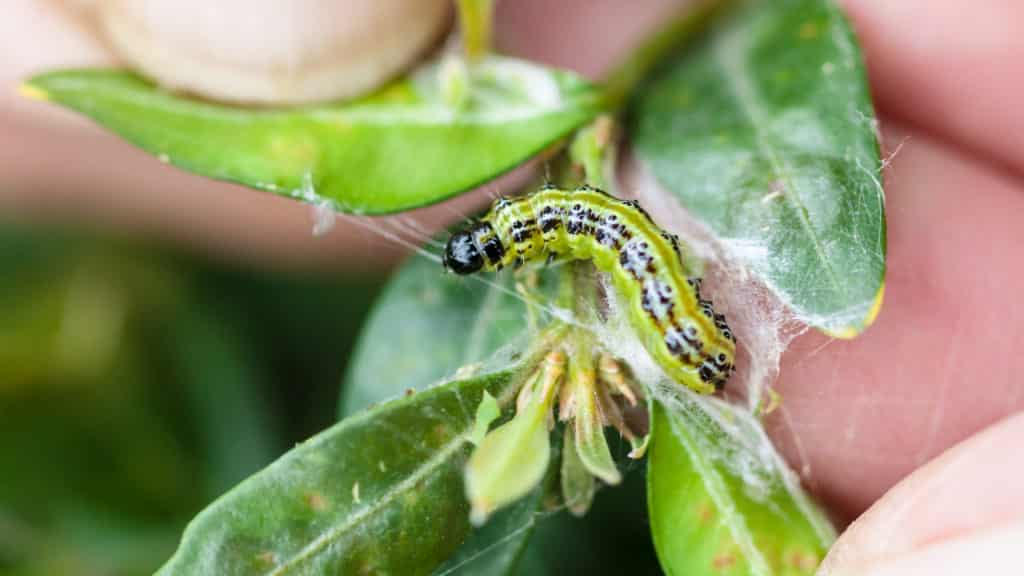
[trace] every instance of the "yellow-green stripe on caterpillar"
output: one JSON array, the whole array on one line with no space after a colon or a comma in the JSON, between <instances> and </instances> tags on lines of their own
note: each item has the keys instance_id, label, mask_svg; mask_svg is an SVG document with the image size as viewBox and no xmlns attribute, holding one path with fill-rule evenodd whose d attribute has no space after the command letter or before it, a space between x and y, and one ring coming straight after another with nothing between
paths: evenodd
<instances>
[{"instance_id":1,"label":"yellow-green stripe on caterpillar","mask_svg":"<svg viewBox=\"0 0 1024 576\"><path fill-rule=\"evenodd\" d=\"M459 275L498 270L506 266L550 258L591 260L597 269L610 274L615 288L628 304L630 321L646 349L670 377L700 393L710 393L722 389L734 369L735 338L722 315L714 313L711 302L700 297L701 279L687 276L681 257L678 237L660 229L635 201L622 201L592 187L583 187L570 191L548 186L524 197L497 200L487 214L468 229L454 234L447 243L443 259L444 267Z\"/></svg>"}]
</instances>

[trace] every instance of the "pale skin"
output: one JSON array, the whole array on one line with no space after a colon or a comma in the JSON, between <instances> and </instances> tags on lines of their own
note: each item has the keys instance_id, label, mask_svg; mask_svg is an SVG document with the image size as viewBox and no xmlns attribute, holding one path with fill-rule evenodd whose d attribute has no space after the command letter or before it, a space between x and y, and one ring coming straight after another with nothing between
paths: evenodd
<instances>
[{"instance_id":1,"label":"pale skin","mask_svg":"<svg viewBox=\"0 0 1024 576\"><path fill-rule=\"evenodd\" d=\"M785 355L778 387L784 406L769 420L773 435L810 487L844 520L858 520L846 530L826 564L829 574L982 574L1017 565L1024 536L1024 415L1024 382L1019 371L1024 340L1024 268L1024 109L1019 105L1024 75L1024 22L1017 0L930 2L923 0L846 0L845 4L864 45L886 153L892 157L886 175L889 252L885 303L875 325L855 341L831 341L813 332L799 338ZM311 238L308 209L289 202L176 173L79 121L54 122L52 113L0 99L0 118L14 127L0 131L0 208L7 211L83 216L188 241L199 248L287 265L359 267L370 240L362 229L341 224L325 239ZM623 3L616 0L521 0L500 4L499 34L510 51L596 75L665 14L669 2ZM47 41L33 43L47 52L35 65L78 63L84 53L101 63L111 57L69 27L46 29ZM4 81L32 69L20 54L14 61L0 61ZM15 28L26 39L33 22L25 21ZM202 202L206 207L199 216L188 208Z\"/></svg>"}]
</instances>

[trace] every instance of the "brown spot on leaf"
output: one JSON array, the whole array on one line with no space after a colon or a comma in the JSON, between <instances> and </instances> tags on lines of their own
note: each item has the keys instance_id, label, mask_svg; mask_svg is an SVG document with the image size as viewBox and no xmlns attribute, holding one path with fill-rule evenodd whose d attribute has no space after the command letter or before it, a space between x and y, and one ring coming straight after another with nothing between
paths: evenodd
<instances>
[{"instance_id":1,"label":"brown spot on leaf","mask_svg":"<svg viewBox=\"0 0 1024 576\"><path fill-rule=\"evenodd\" d=\"M323 512L327 507L327 501L324 495L316 491L311 491L306 493L304 498L307 505L313 512Z\"/></svg>"},{"instance_id":2,"label":"brown spot on leaf","mask_svg":"<svg viewBox=\"0 0 1024 576\"><path fill-rule=\"evenodd\" d=\"M264 551L256 555L255 560L261 569L269 569L275 566L277 562L276 559L276 555L271 551Z\"/></svg>"},{"instance_id":3,"label":"brown spot on leaf","mask_svg":"<svg viewBox=\"0 0 1024 576\"><path fill-rule=\"evenodd\" d=\"M738 561L736 555L730 552L722 552L713 557L712 562L712 569L716 571L727 571L735 567Z\"/></svg>"},{"instance_id":4,"label":"brown spot on leaf","mask_svg":"<svg viewBox=\"0 0 1024 576\"><path fill-rule=\"evenodd\" d=\"M715 510L711 505L705 502L700 505L697 510L697 516L699 524L706 526L713 522L715 518Z\"/></svg>"},{"instance_id":5,"label":"brown spot on leaf","mask_svg":"<svg viewBox=\"0 0 1024 576\"><path fill-rule=\"evenodd\" d=\"M799 37L804 40L811 40L817 38L820 33L819 26L815 22L807 21L800 26L799 33Z\"/></svg>"},{"instance_id":6,"label":"brown spot on leaf","mask_svg":"<svg viewBox=\"0 0 1024 576\"><path fill-rule=\"evenodd\" d=\"M449 427L444 424L437 424L432 429L432 435L434 444L439 445L445 442L451 435Z\"/></svg>"},{"instance_id":7,"label":"brown spot on leaf","mask_svg":"<svg viewBox=\"0 0 1024 576\"><path fill-rule=\"evenodd\" d=\"M818 557L815 553L798 550L794 550L788 554L786 561L787 565L803 573L812 573L817 567L819 563Z\"/></svg>"}]
</instances>

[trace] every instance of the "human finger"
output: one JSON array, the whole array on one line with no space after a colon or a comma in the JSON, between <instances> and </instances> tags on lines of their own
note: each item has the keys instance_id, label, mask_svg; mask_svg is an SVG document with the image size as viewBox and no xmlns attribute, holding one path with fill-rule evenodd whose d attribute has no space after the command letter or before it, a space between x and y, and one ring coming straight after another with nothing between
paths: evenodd
<instances>
[{"instance_id":1,"label":"human finger","mask_svg":"<svg viewBox=\"0 0 1024 576\"><path fill-rule=\"evenodd\" d=\"M618 0L562 0L556 3L545 0L518 0L497 3L498 40L502 49L526 58L577 71L598 80L663 23L682 12L699 4L705 0L646 0L631 2L622 2Z\"/></svg>"},{"instance_id":2,"label":"human finger","mask_svg":"<svg viewBox=\"0 0 1024 576\"><path fill-rule=\"evenodd\" d=\"M1012 304L1024 287L1024 272L1012 265L1024 248L1024 237L1018 224L1024 217L1023 185L1017 180L921 129L906 130L887 122L887 150L895 153L887 183L889 238L887 294L880 318L860 339L834 342L813 333L797 340L785 359L779 385L784 406L769 419L776 437L813 487L846 518L861 512L896 481L952 443L1024 405L1024 393L1014 378L1017 349L1024 343L1024 310ZM561 2L556 9L539 0L522 0L506 24L538 23L516 46L536 58L598 74L615 60L594 41L624 17L602 3ZM651 28L684 3L652 2L635 11L629 28ZM886 49L865 30L869 69L883 56L869 53ZM547 10L574 15L578 18L538 18ZM643 37L619 38L620 50ZM883 84L894 70L871 76ZM929 18L929 10L921 9L916 17ZM916 27L909 23L901 34ZM855 14L860 25L868 21Z\"/></svg>"},{"instance_id":3,"label":"human finger","mask_svg":"<svg viewBox=\"0 0 1024 576\"><path fill-rule=\"evenodd\" d=\"M1024 492L1020 488L1024 475L1024 460L1016 457L1024 440L1024 413L1019 413L984 430L955 446L913 473L889 491L845 532L833 547L822 567L822 574L830 576L852 574L878 576L897 574L913 576L974 573L1001 572L1017 563L1024 540Z\"/></svg>"},{"instance_id":4,"label":"human finger","mask_svg":"<svg viewBox=\"0 0 1024 576\"><path fill-rule=\"evenodd\" d=\"M1024 252L1024 185L920 132L901 130L890 123L882 123L890 151L896 149L887 177L888 255L885 300L876 323L855 340L831 340L812 331L796 340L784 356L777 386L783 404L768 420L772 433L808 484L846 518L858 514L901 478L949 446L1002 417L1024 407L1024 388L1020 381L1020 351L1024 345L1024 308L1016 304L1024 288L1024 270L1015 264Z\"/></svg>"},{"instance_id":5,"label":"human finger","mask_svg":"<svg viewBox=\"0 0 1024 576\"><path fill-rule=\"evenodd\" d=\"M11 44L10 57L0 62L0 77L39 71L39 62L58 67L78 66L84 59L75 49L85 46L94 55L88 64L118 62L127 64L166 87L225 101L279 105L353 97L374 89L410 65L436 42L450 22L451 0L351 0L341 3L330 0L305 0L299 3L279 0L222 0L212 4L203 0L187 0L171 3L142 0L93 0L75 3L23 2L5 18L3 42ZM46 45L37 47L41 31L50 33Z\"/></svg>"},{"instance_id":6,"label":"human finger","mask_svg":"<svg viewBox=\"0 0 1024 576\"><path fill-rule=\"evenodd\" d=\"M1019 172L1024 172L1024 109L1019 105L1021 92L1024 88L1024 36L1020 33L1024 20L1019 0L936 2L925 0L842 0L853 21L865 52L872 88L878 107L885 115L934 134L1008 166Z\"/></svg>"},{"instance_id":7,"label":"human finger","mask_svg":"<svg viewBox=\"0 0 1024 576\"><path fill-rule=\"evenodd\" d=\"M907 555L857 571L840 571L825 573L835 576L960 576L966 574L1000 574L1019 564L1021 551L1024 546L1024 522L962 536L923 547Z\"/></svg>"}]
</instances>

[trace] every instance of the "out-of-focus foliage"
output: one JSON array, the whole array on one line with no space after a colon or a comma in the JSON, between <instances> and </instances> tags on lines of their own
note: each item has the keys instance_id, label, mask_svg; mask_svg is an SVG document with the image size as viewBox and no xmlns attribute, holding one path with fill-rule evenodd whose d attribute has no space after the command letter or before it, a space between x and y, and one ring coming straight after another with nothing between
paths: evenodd
<instances>
[{"instance_id":1,"label":"out-of-focus foliage","mask_svg":"<svg viewBox=\"0 0 1024 576\"><path fill-rule=\"evenodd\" d=\"M123 575L152 573L173 552L185 522L209 501L267 463L292 444L333 421L337 379L344 366L353 337L376 287L376 280L288 275L233 268L199 258L83 234L0 224L0 446L0 575L54 574Z\"/></svg>"}]
</instances>

